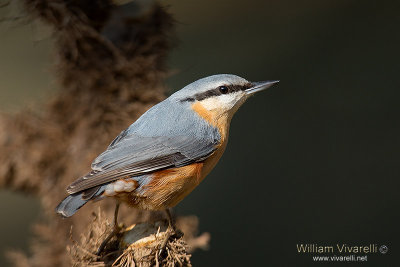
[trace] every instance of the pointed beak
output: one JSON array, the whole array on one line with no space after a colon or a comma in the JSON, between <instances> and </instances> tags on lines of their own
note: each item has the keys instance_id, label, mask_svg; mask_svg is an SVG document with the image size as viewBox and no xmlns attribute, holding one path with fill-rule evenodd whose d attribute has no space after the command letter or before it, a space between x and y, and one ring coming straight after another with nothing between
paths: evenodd
<instances>
[{"instance_id":1,"label":"pointed beak","mask_svg":"<svg viewBox=\"0 0 400 267\"><path fill-rule=\"evenodd\" d=\"M279 80L273 80L275 81L271 81L253 82L252 84L253 86L248 89L245 90L245 91L247 95L251 95L257 92L267 89L273 85L279 82Z\"/></svg>"}]
</instances>

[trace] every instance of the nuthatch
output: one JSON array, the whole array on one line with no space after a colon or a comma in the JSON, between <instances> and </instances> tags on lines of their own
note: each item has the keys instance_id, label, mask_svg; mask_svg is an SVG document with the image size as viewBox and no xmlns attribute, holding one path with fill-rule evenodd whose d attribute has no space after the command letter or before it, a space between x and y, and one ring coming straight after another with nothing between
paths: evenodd
<instances>
[{"instance_id":1,"label":"nuthatch","mask_svg":"<svg viewBox=\"0 0 400 267\"><path fill-rule=\"evenodd\" d=\"M148 110L135 122L114 139L107 149L94 160L91 166L92 170L87 174L74 182L66 189L69 194L57 207L55 211L65 217L72 216L76 211L90 200L97 200L107 197L112 197L135 208L150 210L166 210L171 224L171 219L168 210L176 205L186 196L209 174L221 157L227 144L230 122L234 114L250 95L270 87L279 81L250 82L238 76L227 74L211 76L195 81Z\"/></svg>"}]
</instances>

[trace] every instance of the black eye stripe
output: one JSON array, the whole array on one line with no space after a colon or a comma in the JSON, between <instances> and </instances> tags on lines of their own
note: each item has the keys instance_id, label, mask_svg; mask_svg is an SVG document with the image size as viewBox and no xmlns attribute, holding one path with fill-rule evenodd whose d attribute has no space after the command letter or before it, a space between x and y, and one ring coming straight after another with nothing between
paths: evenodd
<instances>
[{"instance_id":1,"label":"black eye stripe","mask_svg":"<svg viewBox=\"0 0 400 267\"><path fill-rule=\"evenodd\" d=\"M208 98L215 96L218 96L223 94L227 94L239 91L243 91L253 86L252 85L251 83L248 83L244 85L223 85L216 88L215 89L211 89L207 91L200 93L194 95L181 100L181 102L188 102L201 101ZM221 91L221 87L225 87L226 88L227 92L226 93L222 93ZM225 91L225 89L222 89L222 91Z\"/></svg>"}]
</instances>

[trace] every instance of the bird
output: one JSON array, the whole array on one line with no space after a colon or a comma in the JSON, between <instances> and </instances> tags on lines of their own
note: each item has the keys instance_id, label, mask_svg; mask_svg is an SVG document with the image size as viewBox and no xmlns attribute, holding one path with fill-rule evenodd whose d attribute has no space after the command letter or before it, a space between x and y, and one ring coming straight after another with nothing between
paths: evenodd
<instances>
[{"instance_id":1,"label":"bird","mask_svg":"<svg viewBox=\"0 0 400 267\"><path fill-rule=\"evenodd\" d=\"M146 210L166 210L169 224L174 228L170 210L196 188L215 166L223 154L227 145L231 119L242 104L251 96L258 92L266 89L280 81L276 80L253 82L232 74L217 74L200 79L186 86L152 107L113 140L104 152L99 155L91 164L91 171L78 179L68 186L67 191L69 195L56 207L56 212L64 217L70 217L89 201L107 198L116 198L117 204L114 215L114 224L117 222L119 203L125 203L134 208Z\"/></svg>"}]
</instances>

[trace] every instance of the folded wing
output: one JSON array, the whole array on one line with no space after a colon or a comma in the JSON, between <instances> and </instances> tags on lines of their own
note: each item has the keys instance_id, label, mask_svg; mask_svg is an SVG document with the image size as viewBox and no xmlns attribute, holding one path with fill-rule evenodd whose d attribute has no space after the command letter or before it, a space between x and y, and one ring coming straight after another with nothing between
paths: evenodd
<instances>
[{"instance_id":1,"label":"folded wing","mask_svg":"<svg viewBox=\"0 0 400 267\"><path fill-rule=\"evenodd\" d=\"M132 134L128 135L124 130L111 144L108 149L96 158L92 164L92 171L77 180L70 185L67 190L69 194L72 194L126 177L131 177L153 172L157 170L174 167L184 166L196 162L202 161L211 155L216 149L219 143L218 134L214 134L205 138L200 138L197 136L179 136L167 137L163 136L153 137L147 137L136 134Z\"/></svg>"}]
</instances>

